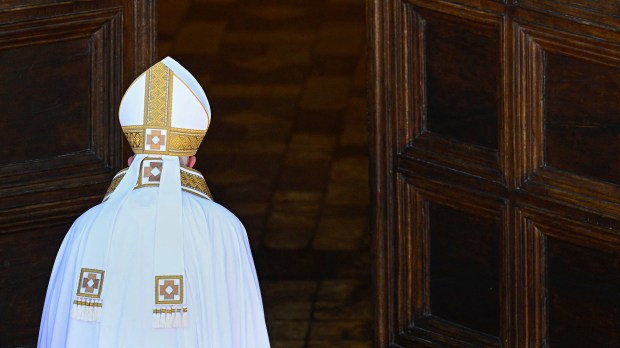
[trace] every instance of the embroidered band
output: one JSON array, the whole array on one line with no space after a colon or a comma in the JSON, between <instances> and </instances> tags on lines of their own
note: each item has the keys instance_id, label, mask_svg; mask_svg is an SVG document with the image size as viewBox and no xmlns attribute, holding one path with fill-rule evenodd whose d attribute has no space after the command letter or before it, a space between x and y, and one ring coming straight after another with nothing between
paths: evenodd
<instances>
[{"instance_id":1,"label":"embroidered band","mask_svg":"<svg viewBox=\"0 0 620 348\"><path fill-rule=\"evenodd\" d=\"M184 288L182 275L172 275L170 276L155 276L155 307L153 310L153 319L152 326L155 328L187 327L189 320L187 307L184 303Z\"/></svg>"},{"instance_id":2,"label":"embroidered band","mask_svg":"<svg viewBox=\"0 0 620 348\"><path fill-rule=\"evenodd\" d=\"M181 166L180 174L181 178L182 190L196 195L200 197L212 200L212 195L208 187L204 178L201 173L188 167ZM159 159L146 158L143 162L140 171L140 175L136 184L135 189L152 186L159 186L163 162ZM112 194L124 176L127 170L127 168L118 172L112 181L104 197L104 202Z\"/></svg>"},{"instance_id":3,"label":"embroidered band","mask_svg":"<svg viewBox=\"0 0 620 348\"><path fill-rule=\"evenodd\" d=\"M71 313L71 317L78 320L87 321L99 321L103 304L101 298L105 271L102 270L82 268L79 276L76 295L73 302Z\"/></svg>"}]
</instances>

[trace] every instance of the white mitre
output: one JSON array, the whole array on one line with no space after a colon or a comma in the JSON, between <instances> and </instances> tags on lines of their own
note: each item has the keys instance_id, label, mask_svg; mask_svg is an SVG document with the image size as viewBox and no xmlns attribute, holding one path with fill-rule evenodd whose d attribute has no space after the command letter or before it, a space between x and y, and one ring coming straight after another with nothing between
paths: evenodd
<instances>
[{"instance_id":1,"label":"white mitre","mask_svg":"<svg viewBox=\"0 0 620 348\"><path fill-rule=\"evenodd\" d=\"M195 155L198 148L209 126L211 118L211 110L205 93L195 78L182 66L172 58L167 57L150 68L137 78L127 90L121 102L119 110L119 120L127 139L135 154L151 154L181 156Z\"/></svg>"}]
</instances>

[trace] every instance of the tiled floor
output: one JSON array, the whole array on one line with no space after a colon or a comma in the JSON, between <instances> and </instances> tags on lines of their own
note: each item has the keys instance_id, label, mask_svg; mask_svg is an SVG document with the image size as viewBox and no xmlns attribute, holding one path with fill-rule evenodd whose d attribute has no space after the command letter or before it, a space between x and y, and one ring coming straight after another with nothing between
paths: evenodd
<instances>
[{"instance_id":1,"label":"tiled floor","mask_svg":"<svg viewBox=\"0 0 620 348\"><path fill-rule=\"evenodd\" d=\"M194 73L205 88L213 110L212 124L198 156L197 168L204 173L216 200L231 210L244 222L250 238L260 280L273 348L371 347L368 229L367 124L365 97L364 41L365 37L364 0L160 0L160 56L171 55Z\"/></svg>"}]
</instances>

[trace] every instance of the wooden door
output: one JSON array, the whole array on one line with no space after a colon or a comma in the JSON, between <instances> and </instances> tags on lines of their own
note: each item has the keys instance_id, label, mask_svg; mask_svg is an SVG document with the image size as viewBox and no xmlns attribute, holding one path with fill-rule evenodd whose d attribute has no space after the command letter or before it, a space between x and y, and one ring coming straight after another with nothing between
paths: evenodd
<instances>
[{"instance_id":1,"label":"wooden door","mask_svg":"<svg viewBox=\"0 0 620 348\"><path fill-rule=\"evenodd\" d=\"M371 180L374 215L373 224L376 347L620 347L620 4L614 0L373 0L369 2L371 61Z\"/></svg>"},{"instance_id":2,"label":"wooden door","mask_svg":"<svg viewBox=\"0 0 620 348\"><path fill-rule=\"evenodd\" d=\"M112 0L89 1L43 0L2 0L0 4L0 297L0 348L35 345L48 280L57 250L72 221L83 212L100 201L113 174L122 167L124 162L122 134L117 119L117 110L123 91L136 76L149 66L155 57L156 27L154 1Z\"/></svg>"}]
</instances>

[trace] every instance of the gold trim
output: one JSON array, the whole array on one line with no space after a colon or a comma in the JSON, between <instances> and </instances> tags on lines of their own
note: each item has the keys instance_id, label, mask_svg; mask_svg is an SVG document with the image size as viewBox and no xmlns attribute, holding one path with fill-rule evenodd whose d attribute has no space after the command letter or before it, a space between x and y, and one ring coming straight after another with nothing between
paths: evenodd
<instances>
[{"instance_id":1,"label":"gold trim","mask_svg":"<svg viewBox=\"0 0 620 348\"><path fill-rule=\"evenodd\" d=\"M170 132L187 134L196 135L201 135L205 134L205 130L199 130L191 129L176 127L165 127L160 129L165 129ZM150 128L149 127L141 125L125 125L127 126L122 126L123 133L124 132L141 132L148 128Z\"/></svg>"},{"instance_id":2,"label":"gold trim","mask_svg":"<svg viewBox=\"0 0 620 348\"><path fill-rule=\"evenodd\" d=\"M210 191L203 177L195 175L191 173L181 170L181 178L182 186L195 191L204 193L210 197L212 196Z\"/></svg>"},{"instance_id":3,"label":"gold trim","mask_svg":"<svg viewBox=\"0 0 620 348\"><path fill-rule=\"evenodd\" d=\"M104 278L105 271L103 270L92 269L86 268L81 268L81 269L76 295L79 296L84 297L95 298L99 299L101 296L103 288ZM97 273L101 275L101 277L99 285L99 290L97 295L88 294L82 293L80 291L82 287L81 286L81 285L83 278L85 272L93 273Z\"/></svg>"},{"instance_id":4,"label":"gold trim","mask_svg":"<svg viewBox=\"0 0 620 348\"><path fill-rule=\"evenodd\" d=\"M167 84L168 86L166 104L166 126L168 127L168 131L172 125L172 117L173 95L173 90L174 74L169 67L162 63L166 67L167 71Z\"/></svg>"},{"instance_id":5,"label":"gold trim","mask_svg":"<svg viewBox=\"0 0 620 348\"><path fill-rule=\"evenodd\" d=\"M145 125L148 123L149 108L149 104L148 102L150 98L150 93L151 69L149 68L146 72L145 80L144 107L143 116L143 120L142 124Z\"/></svg>"},{"instance_id":6,"label":"gold trim","mask_svg":"<svg viewBox=\"0 0 620 348\"><path fill-rule=\"evenodd\" d=\"M124 126L122 129L129 144L136 154L153 154L164 155L187 156L195 155L205 135L203 131L192 130L180 128L160 128L160 130L166 130L166 135L165 146L166 150L145 150L145 139L144 135L147 129L156 129L154 128L147 128L140 126Z\"/></svg>"},{"instance_id":7,"label":"gold trim","mask_svg":"<svg viewBox=\"0 0 620 348\"><path fill-rule=\"evenodd\" d=\"M193 191L183 188L182 187L182 191L189 193L198 197L207 199L212 200L212 198L210 197L204 196L206 195L202 193L198 193L194 191Z\"/></svg>"},{"instance_id":8,"label":"gold trim","mask_svg":"<svg viewBox=\"0 0 620 348\"><path fill-rule=\"evenodd\" d=\"M211 116L210 112L206 109L206 107L195 93L191 87L182 79L177 75L171 69L172 75L177 77L177 78L190 92L195 98L201 106L205 112L208 118L207 127L207 131L210 125L211 117ZM202 89L201 85L199 87Z\"/></svg>"},{"instance_id":9,"label":"gold trim","mask_svg":"<svg viewBox=\"0 0 620 348\"><path fill-rule=\"evenodd\" d=\"M203 135L203 137L206 133L206 130L199 130L191 129L176 127L170 127L170 132L177 133L187 134L194 135Z\"/></svg>"},{"instance_id":10,"label":"gold trim","mask_svg":"<svg viewBox=\"0 0 620 348\"><path fill-rule=\"evenodd\" d=\"M144 126L148 128L155 128L170 127L169 120L170 115L168 114L169 106L171 102L170 87L170 69L164 64L160 62L149 68L145 88L145 103Z\"/></svg>"},{"instance_id":11,"label":"gold trim","mask_svg":"<svg viewBox=\"0 0 620 348\"><path fill-rule=\"evenodd\" d=\"M168 132L168 141L169 151L177 154L181 153L191 155L195 154L202 141L204 137L204 134L198 135L189 135L181 133L173 132Z\"/></svg>"},{"instance_id":12,"label":"gold trim","mask_svg":"<svg viewBox=\"0 0 620 348\"><path fill-rule=\"evenodd\" d=\"M134 131L137 132L141 132L146 128L142 125L127 125L125 126L121 126L123 132L130 132Z\"/></svg>"},{"instance_id":13,"label":"gold trim","mask_svg":"<svg viewBox=\"0 0 620 348\"><path fill-rule=\"evenodd\" d=\"M104 199L108 197L118 186L128 169L129 168L125 168L117 173L113 179L104 196Z\"/></svg>"},{"instance_id":14,"label":"gold trim","mask_svg":"<svg viewBox=\"0 0 620 348\"><path fill-rule=\"evenodd\" d=\"M102 303L94 302L90 302L79 300L74 300L73 303L77 305L92 307L102 307Z\"/></svg>"},{"instance_id":15,"label":"gold trim","mask_svg":"<svg viewBox=\"0 0 620 348\"><path fill-rule=\"evenodd\" d=\"M187 313L188 312L188 308L170 308L166 309L154 309L153 312L154 314L167 313L180 312L178 313L183 312Z\"/></svg>"},{"instance_id":16,"label":"gold trim","mask_svg":"<svg viewBox=\"0 0 620 348\"><path fill-rule=\"evenodd\" d=\"M183 276L181 275L169 275L165 276L155 276L155 304L183 304L184 295L184 291ZM165 280L176 279L180 279L180 300L165 300L161 301L157 298L159 298L159 288L158 286L161 279Z\"/></svg>"},{"instance_id":17,"label":"gold trim","mask_svg":"<svg viewBox=\"0 0 620 348\"><path fill-rule=\"evenodd\" d=\"M198 176L203 177L202 173L199 171L190 167L183 165L181 165L181 168L194 174Z\"/></svg>"},{"instance_id":18,"label":"gold trim","mask_svg":"<svg viewBox=\"0 0 620 348\"><path fill-rule=\"evenodd\" d=\"M144 145L144 133L145 132L142 131L138 132L124 132L126 138L130 146L134 152L140 152L144 150L143 143Z\"/></svg>"},{"instance_id":19,"label":"gold trim","mask_svg":"<svg viewBox=\"0 0 620 348\"><path fill-rule=\"evenodd\" d=\"M181 165L181 180L182 190L202 198L213 200L210 190L202 174L197 170ZM117 173L113 179L104 197L103 201L106 201L112 193L118 186L118 185L128 170L128 168L125 168ZM146 157L140 165L139 172L139 177L136 184L135 189L146 187L156 187L160 185L157 183L142 184L142 173L144 160L161 160L160 158L150 157Z\"/></svg>"}]
</instances>

